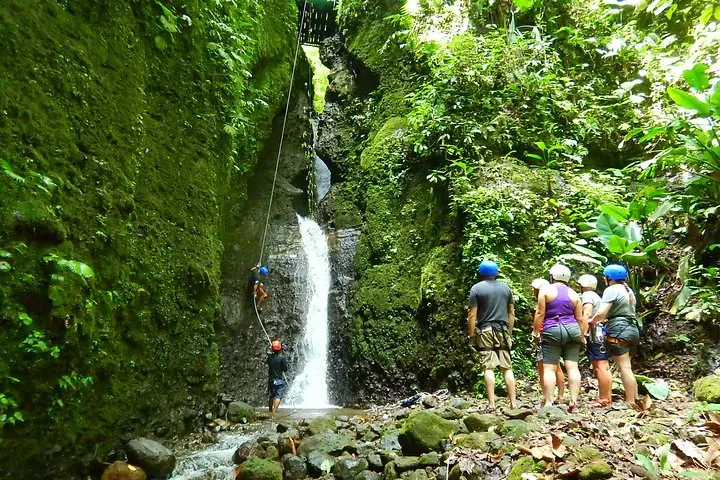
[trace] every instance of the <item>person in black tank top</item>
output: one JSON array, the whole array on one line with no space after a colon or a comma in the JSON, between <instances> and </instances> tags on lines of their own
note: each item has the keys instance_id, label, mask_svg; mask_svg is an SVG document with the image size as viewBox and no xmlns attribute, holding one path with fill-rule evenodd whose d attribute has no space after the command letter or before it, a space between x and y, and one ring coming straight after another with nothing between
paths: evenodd
<instances>
[{"instance_id":1,"label":"person in black tank top","mask_svg":"<svg viewBox=\"0 0 720 480\"><path fill-rule=\"evenodd\" d=\"M273 339L271 343L271 353L268 357L268 374L269 410L272 414L277 412L281 401L285 394L286 387L285 374L288 370L287 360L282 351L282 344L278 339Z\"/></svg>"}]
</instances>

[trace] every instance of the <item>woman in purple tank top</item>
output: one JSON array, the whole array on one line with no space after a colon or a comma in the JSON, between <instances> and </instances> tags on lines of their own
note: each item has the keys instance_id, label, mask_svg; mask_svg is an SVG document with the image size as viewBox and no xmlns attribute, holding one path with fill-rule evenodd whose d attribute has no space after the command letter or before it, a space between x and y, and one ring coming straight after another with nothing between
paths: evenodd
<instances>
[{"instance_id":1,"label":"woman in purple tank top","mask_svg":"<svg viewBox=\"0 0 720 480\"><path fill-rule=\"evenodd\" d=\"M552 371L559 363L561 357L564 361L567 373L571 400L569 411L576 411L581 379L578 365L581 348L584 343L584 334L587 329L582 311L582 303L579 295L568 286L571 276L569 268L558 264L550 269L552 283L542 288L538 296L534 327L535 333L542 335L542 348L543 364ZM543 398L544 406L551 406L554 400L555 375L545 375L543 379Z\"/></svg>"}]
</instances>

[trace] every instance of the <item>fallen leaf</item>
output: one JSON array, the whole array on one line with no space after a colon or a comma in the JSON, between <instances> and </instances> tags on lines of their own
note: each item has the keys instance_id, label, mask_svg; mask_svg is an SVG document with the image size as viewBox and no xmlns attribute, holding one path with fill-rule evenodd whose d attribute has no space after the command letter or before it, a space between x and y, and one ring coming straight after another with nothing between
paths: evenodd
<instances>
[{"instance_id":1,"label":"fallen leaf","mask_svg":"<svg viewBox=\"0 0 720 480\"><path fill-rule=\"evenodd\" d=\"M705 454L704 460L708 466L712 467L715 463L720 468L720 442L717 438L709 437L705 437L708 444L708 448Z\"/></svg>"},{"instance_id":2,"label":"fallen leaf","mask_svg":"<svg viewBox=\"0 0 720 480\"><path fill-rule=\"evenodd\" d=\"M492 462L497 463L503 458L505 454L504 450L500 449L495 455L490 455L489 458Z\"/></svg>"},{"instance_id":3,"label":"fallen leaf","mask_svg":"<svg viewBox=\"0 0 720 480\"><path fill-rule=\"evenodd\" d=\"M641 412L645 412L649 410L652 405L652 398L648 395L646 395L641 398L635 401L635 408Z\"/></svg>"},{"instance_id":4,"label":"fallen leaf","mask_svg":"<svg viewBox=\"0 0 720 480\"><path fill-rule=\"evenodd\" d=\"M681 453L688 459L695 461L699 465L705 467L704 456L703 452L693 443L689 441L685 440L675 440L672 445Z\"/></svg>"}]
</instances>

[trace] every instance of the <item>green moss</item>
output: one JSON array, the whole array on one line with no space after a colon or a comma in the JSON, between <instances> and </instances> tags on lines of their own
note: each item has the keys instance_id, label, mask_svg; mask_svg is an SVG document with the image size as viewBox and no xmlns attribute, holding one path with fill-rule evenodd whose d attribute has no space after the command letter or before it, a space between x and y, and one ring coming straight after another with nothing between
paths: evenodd
<instances>
[{"instance_id":1,"label":"green moss","mask_svg":"<svg viewBox=\"0 0 720 480\"><path fill-rule=\"evenodd\" d=\"M709 403L720 403L720 375L712 375L700 379L695 382L693 388L695 397L700 401L705 401Z\"/></svg>"},{"instance_id":2,"label":"green moss","mask_svg":"<svg viewBox=\"0 0 720 480\"><path fill-rule=\"evenodd\" d=\"M329 81L328 77L332 71L321 62L319 48L314 46L303 45L303 49L312 70L313 76L313 107L316 113L322 113L325 108L325 95L328 87Z\"/></svg>"},{"instance_id":3,"label":"green moss","mask_svg":"<svg viewBox=\"0 0 720 480\"><path fill-rule=\"evenodd\" d=\"M514 462L512 467L508 476L508 480L520 480L523 478L523 474L533 473L535 463L532 457L524 456Z\"/></svg>"}]
</instances>

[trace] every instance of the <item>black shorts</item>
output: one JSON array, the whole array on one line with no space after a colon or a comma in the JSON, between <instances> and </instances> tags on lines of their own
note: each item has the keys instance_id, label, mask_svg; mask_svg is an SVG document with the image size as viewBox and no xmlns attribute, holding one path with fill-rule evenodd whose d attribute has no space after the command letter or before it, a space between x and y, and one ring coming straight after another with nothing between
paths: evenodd
<instances>
[{"instance_id":1,"label":"black shorts","mask_svg":"<svg viewBox=\"0 0 720 480\"><path fill-rule=\"evenodd\" d=\"M277 379L275 380L271 380L268 385L269 394L270 398L277 399L283 399L285 395L286 388L285 381Z\"/></svg>"}]
</instances>

